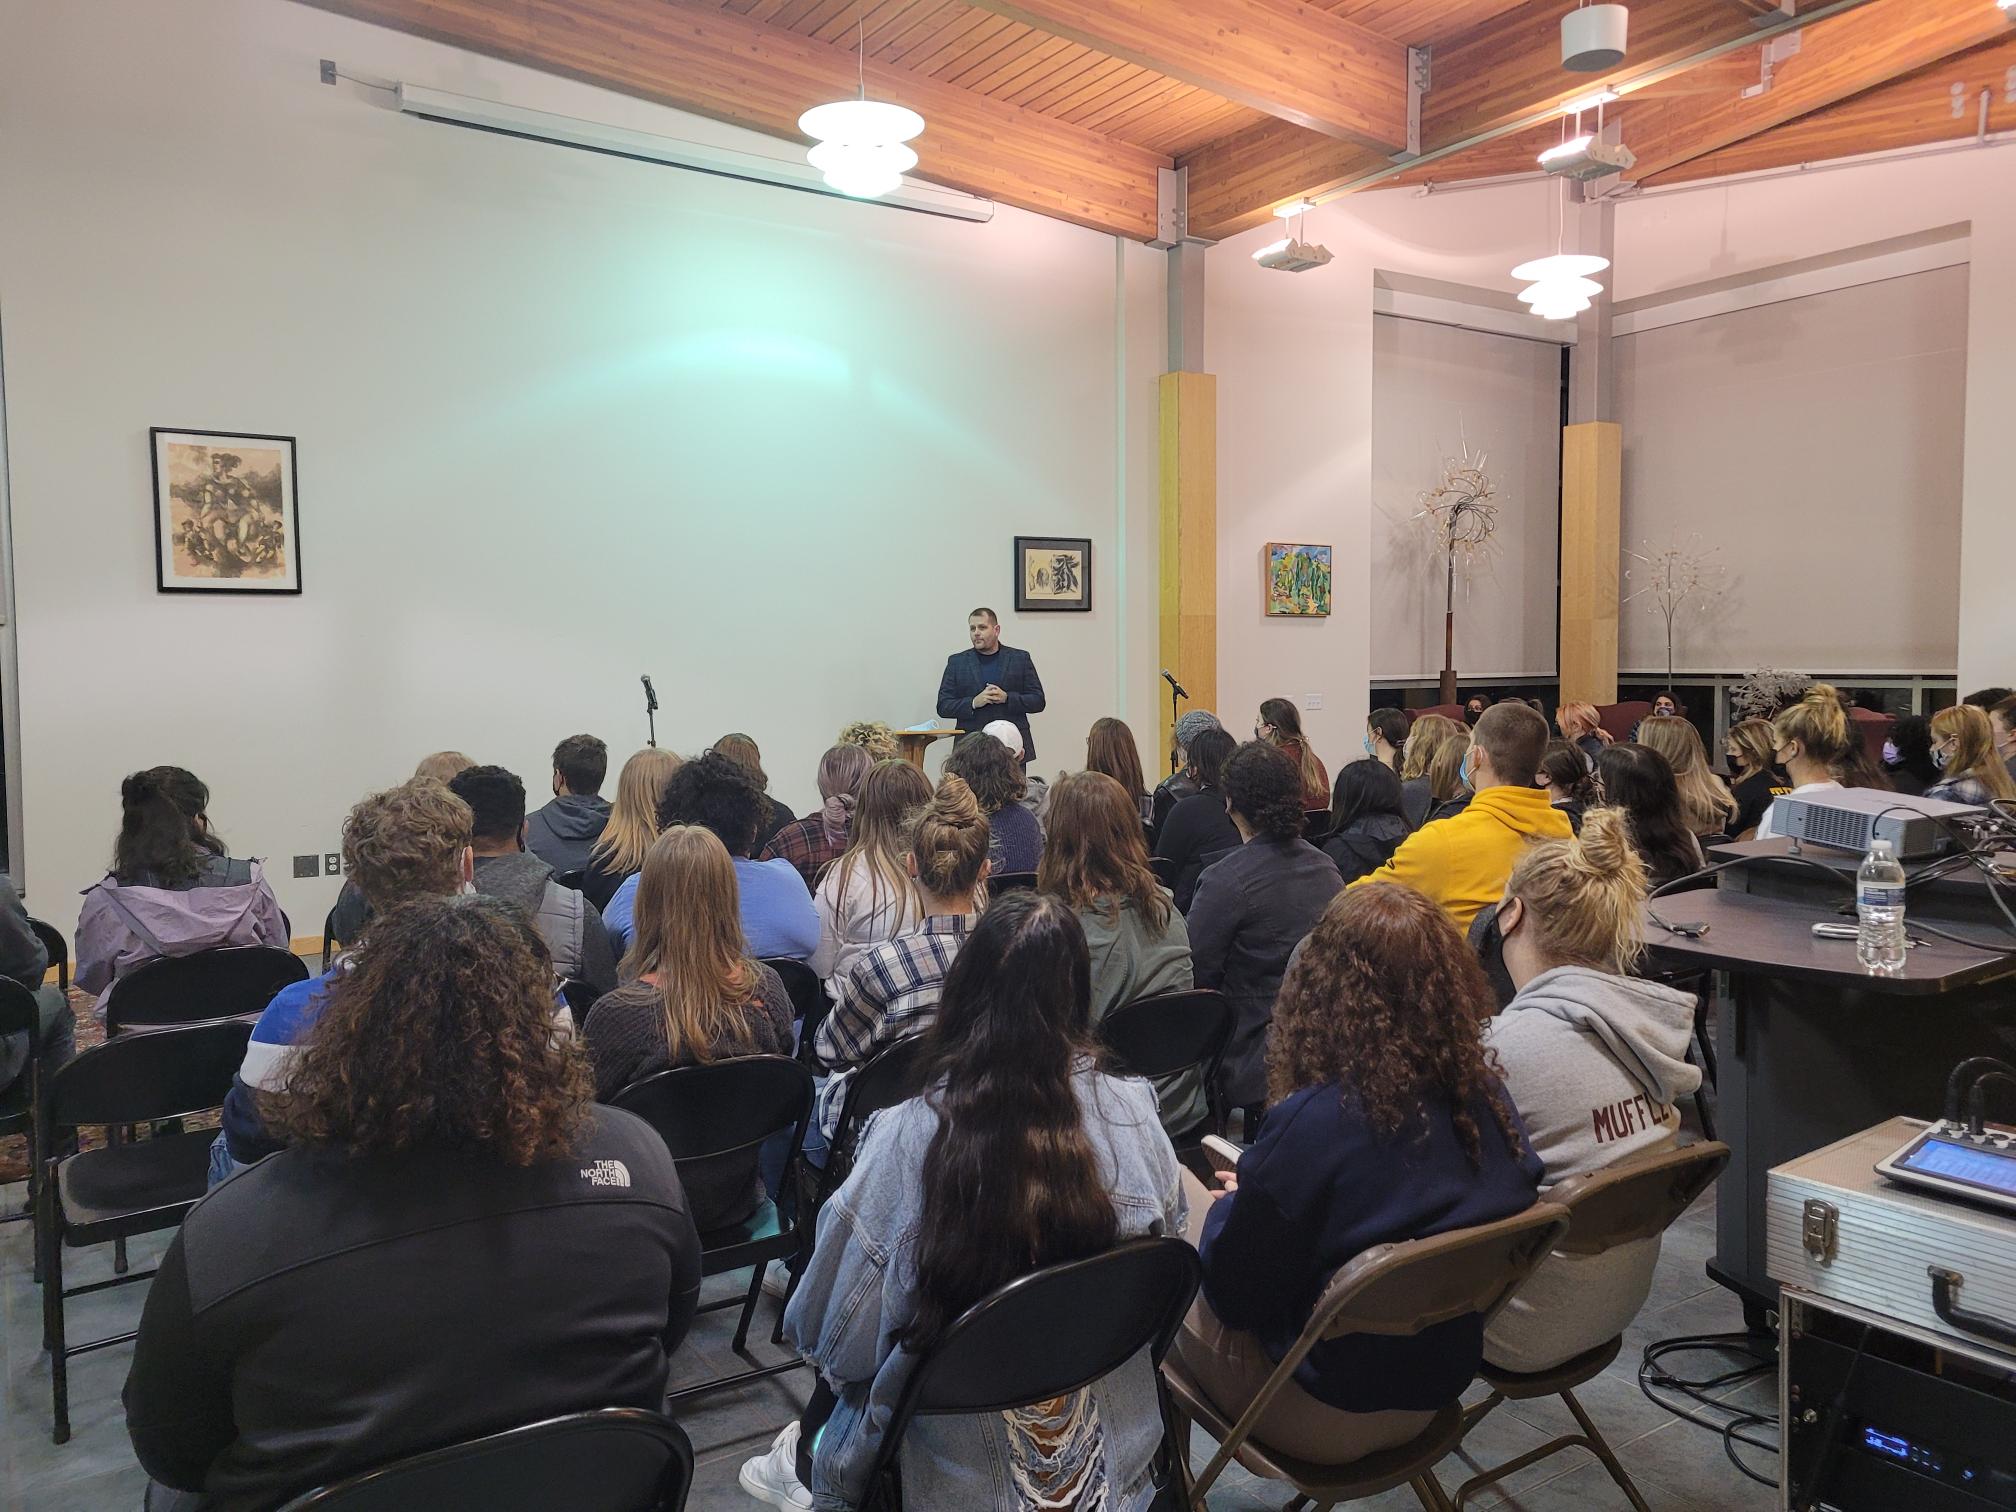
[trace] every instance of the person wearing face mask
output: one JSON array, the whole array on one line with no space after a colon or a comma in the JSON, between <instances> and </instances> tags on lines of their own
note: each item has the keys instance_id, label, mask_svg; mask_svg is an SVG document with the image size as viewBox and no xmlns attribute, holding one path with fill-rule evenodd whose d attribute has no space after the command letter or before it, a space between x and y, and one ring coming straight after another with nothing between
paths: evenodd
<instances>
[{"instance_id":1,"label":"person wearing face mask","mask_svg":"<svg viewBox=\"0 0 2016 1512\"><path fill-rule=\"evenodd\" d=\"M1442 905L1459 927L1467 928L1480 910L1499 900L1513 864L1530 839L1568 839L1572 833L1568 818L1553 806L1546 790L1533 785L1550 736L1545 718L1524 704L1508 701L1484 711L1475 728L1461 776L1476 797L1456 816L1428 823L1402 843L1389 862L1353 886L1385 880L1407 884Z\"/></svg>"},{"instance_id":2,"label":"person wearing face mask","mask_svg":"<svg viewBox=\"0 0 2016 1512\"><path fill-rule=\"evenodd\" d=\"M1882 749L1882 770L1898 792L1921 796L1940 779L1940 770L1933 758L1930 722L1926 716L1901 717L1895 721Z\"/></svg>"},{"instance_id":3,"label":"person wearing face mask","mask_svg":"<svg viewBox=\"0 0 2016 1512\"><path fill-rule=\"evenodd\" d=\"M1856 740L1836 692L1829 684L1813 684L1799 702L1780 712L1772 721L1775 763L1789 775L1792 796L1844 788L1837 773L1850 754L1851 741ZM1762 840L1776 837L1775 800L1760 821L1755 838Z\"/></svg>"},{"instance_id":4,"label":"person wearing face mask","mask_svg":"<svg viewBox=\"0 0 2016 1512\"><path fill-rule=\"evenodd\" d=\"M1931 718L1932 759L1943 775L1924 792L1926 797L1943 801L1980 806L1995 800L2016 800L2016 784L1996 752L1990 716L1977 707L1963 704L1939 711Z\"/></svg>"},{"instance_id":5,"label":"person wearing face mask","mask_svg":"<svg viewBox=\"0 0 2016 1512\"><path fill-rule=\"evenodd\" d=\"M1492 706L1493 700L1487 695L1478 694L1471 697L1464 706L1464 718L1466 725L1474 728L1485 711Z\"/></svg>"},{"instance_id":6,"label":"person wearing face mask","mask_svg":"<svg viewBox=\"0 0 2016 1512\"><path fill-rule=\"evenodd\" d=\"M1732 794L1738 809L1729 824L1728 833L1736 840L1751 839L1774 798L1790 789L1774 764L1776 737L1769 720L1747 719L1732 727L1725 746Z\"/></svg>"}]
</instances>

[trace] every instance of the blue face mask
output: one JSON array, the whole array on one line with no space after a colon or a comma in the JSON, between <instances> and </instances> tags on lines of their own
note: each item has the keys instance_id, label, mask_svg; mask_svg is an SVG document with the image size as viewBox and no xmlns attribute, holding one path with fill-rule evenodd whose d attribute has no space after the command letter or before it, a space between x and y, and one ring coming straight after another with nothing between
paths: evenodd
<instances>
[{"instance_id":1,"label":"blue face mask","mask_svg":"<svg viewBox=\"0 0 2016 1512\"><path fill-rule=\"evenodd\" d=\"M1364 739L1364 748L1367 756L1372 756L1376 754L1374 742L1372 736L1368 733Z\"/></svg>"},{"instance_id":2,"label":"blue face mask","mask_svg":"<svg viewBox=\"0 0 2016 1512\"><path fill-rule=\"evenodd\" d=\"M1459 772L1460 781L1464 787L1468 788L1472 787L1474 750L1467 748L1461 761Z\"/></svg>"},{"instance_id":3,"label":"blue face mask","mask_svg":"<svg viewBox=\"0 0 2016 1512\"><path fill-rule=\"evenodd\" d=\"M1893 741L1885 741L1882 750L1882 758L1885 765L1896 766L1899 758L1897 746Z\"/></svg>"}]
</instances>

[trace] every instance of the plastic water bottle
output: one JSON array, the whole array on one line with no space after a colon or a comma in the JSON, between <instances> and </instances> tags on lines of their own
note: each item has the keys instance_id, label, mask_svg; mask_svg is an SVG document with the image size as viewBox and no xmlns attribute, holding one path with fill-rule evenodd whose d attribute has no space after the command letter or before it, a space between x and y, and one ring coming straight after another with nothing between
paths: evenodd
<instances>
[{"instance_id":1,"label":"plastic water bottle","mask_svg":"<svg viewBox=\"0 0 2016 1512\"><path fill-rule=\"evenodd\" d=\"M1872 839L1866 858L1858 870L1858 960L1870 971L1896 971L1904 965L1906 952L1905 917L1905 873L1888 839Z\"/></svg>"}]
</instances>

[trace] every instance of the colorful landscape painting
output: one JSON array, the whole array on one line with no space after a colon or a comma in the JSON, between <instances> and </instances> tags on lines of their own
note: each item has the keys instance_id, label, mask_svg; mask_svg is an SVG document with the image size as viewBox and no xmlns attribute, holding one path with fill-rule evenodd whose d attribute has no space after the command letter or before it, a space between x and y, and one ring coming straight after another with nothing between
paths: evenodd
<instances>
[{"instance_id":1,"label":"colorful landscape painting","mask_svg":"<svg viewBox=\"0 0 2016 1512\"><path fill-rule=\"evenodd\" d=\"M1332 547L1328 545L1269 543L1265 550L1267 614L1271 616L1312 617L1328 616L1331 612L1332 584Z\"/></svg>"}]
</instances>

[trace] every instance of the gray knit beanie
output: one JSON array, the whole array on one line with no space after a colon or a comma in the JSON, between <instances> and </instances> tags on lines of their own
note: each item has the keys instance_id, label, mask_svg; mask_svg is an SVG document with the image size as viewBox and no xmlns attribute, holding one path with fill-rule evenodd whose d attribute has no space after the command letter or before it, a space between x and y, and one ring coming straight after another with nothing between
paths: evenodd
<instances>
[{"instance_id":1,"label":"gray knit beanie","mask_svg":"<svg viewBox=\"0 0 2016 1512\"><path fill-rule=\"evenodd\" d=\"M1219 730L1223 727L1214 713L1202 710L1193 710L1183 715L1177 722L1175 728L1175 739L1178 746L1187 750L1191 742L1199 735L1208 730Z\"/></svg>"}]
</instances>

